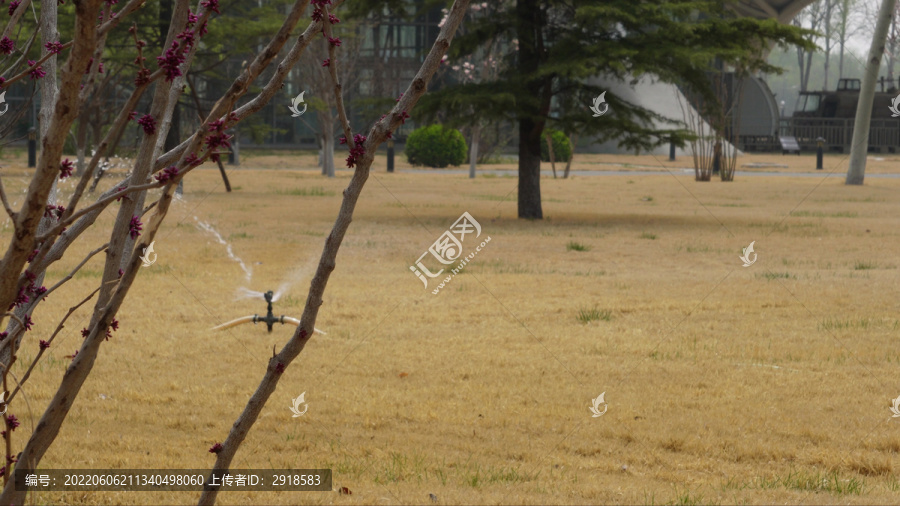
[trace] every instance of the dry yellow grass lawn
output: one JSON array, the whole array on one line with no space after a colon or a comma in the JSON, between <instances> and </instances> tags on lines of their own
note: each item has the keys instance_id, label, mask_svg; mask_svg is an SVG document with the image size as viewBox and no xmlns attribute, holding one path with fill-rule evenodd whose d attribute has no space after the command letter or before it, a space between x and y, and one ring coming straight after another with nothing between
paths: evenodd
<instances>
[{"instance_id":1,"label":"dry yellow grass lawn","mask_svg":"<svg viewBox=\"0 0 900 506\"><path fill-rule=\"evenodd\" d=\"M895 503L900 495L900 419L891 419L890 401L899 395L898 226L900 179L868 178L862 188L843 185L844 158L825 159L832 178L740 177L733 183L696 183L690 174L542 179L545 220L532 222L516 219L516 178L440 174L386 174L381 157L364 191L329 284L317 325L329 334L315 337L287 371L233 464L241 468L333 468L335 489L346 486L353 492L219 493L219 504L426 504L434 493L440 504ZM263 300L235 299L237 289L274 290L285 277L300 279L274 311L299 317L311 275L338 209L349 171L329 180L311 170L312 156L245 156L242 168L229 173L236 191L225 194L217 171L207 165L188 176L184 202L175 203L156 241L157 263L141 271L118 317L122 327L101 348L98 362L42 466L46 468L210 468L215 458L206 451L225 436L262 377L269 357L291 337L292 328L278 325L270 335L262 324L214 334L209 328L234 317L266 311ZM478 219L492 242L439 295L426 291L408 268L464 210ZM14 441L19 450L55 390L89 316L87 307L74 315L10 410L23 421ZM96 258L39 310L13 370L19 377L65 311L96 286L103 256ZM53 493L29 495L30 504L192 504L198 492ZM55 281L104 240L114 214L108 211L83 243L49 273ZM576 168L620 168L607 163L659 166L663 157L609 157L581 156ZM213 225L254 272L251 283L214 237L196 227L195 218ZM28 174L20 160L2 172L15 201L20 199ZM759 155L740 160L785 162L812 173L813 158ZM304 391L309 408L303 417L291 418L290 401ZM604 391L609 411L594 419L587 407ZM757 262L745 269L737 256L754 240ZM896 158L869 162L869 174L890 172ZM4 249L12 230L7 222L0 230ZM581 321L581 311L601 318ZM688 167L685 157L669 167Z\"/></svg>"}]
</instances>

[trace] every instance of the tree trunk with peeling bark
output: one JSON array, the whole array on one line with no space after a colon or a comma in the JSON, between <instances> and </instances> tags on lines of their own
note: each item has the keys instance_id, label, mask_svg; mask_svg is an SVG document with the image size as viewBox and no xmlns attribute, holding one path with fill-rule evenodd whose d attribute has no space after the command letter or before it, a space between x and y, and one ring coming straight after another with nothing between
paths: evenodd
<instances>
[{"instance_id":1,"label":"tree trunk with peeling bark","mask_svg":"<svg viewBox=\"0 0 900 506\"><path fill-rule=\"evenodd\" d=\"M42 79L39 87L42 102L39 114L39 139L44 139L49 131L54 105L58 91L58 87L55 79L57 67L57 59L55 55L50 57L42 64L48 76L53 76L53 79ZM0 367L4 372L8 370L14 359L14 349L18 348L24 335L25 330L12 319L6 329L8 339L15 343L13 347L3 346L0 352ZM49 5L42 9L39 24L39 28L42 41L59 41L59 35L57 28L57 5ZM44 233L52 227L54 219L42 215L37 227L36 233ZM57 197L57 179L54 177L46 202L47 206L56 205ZM30 316L33 309L25 307L18 307L13 314L22 319L26 316ZM45 276L45 272L37 272L35 281L38 287L42 285ZM48 50L44 49L41 55L46 55ZM41 158L45 154L41 149Z\"/></svg>"},{"instance_id":2,"label":"tree trunk with peeling bark","mask_svg":"<svg viewBox=\"0 0 900 506\"><path fill-rule=\"evenodd\" d=\"M0 307L6 307L12 304L21 283L24 287L24 281L19 274L31 254L34 240L39 232L39 225L44 215L45 207L59 173L59 162L65 138L77 114L79 94L79 82L96 43L97 21L100 0L76 2L75 40L64 71L56 100L51 100L53 114L41 125L41 155L21 210L16 214L14 222L16 237L11 243L0 265ZM0 499L0 503L7 504L23 504L26 491L15 491L12 480L6 484ZM18 465L36 468L43 453L39 455L23 451ZM36 429L29 440L29 446L42 439ZM38 429L48 426L43 419L38 425ZM50 441L45 439L48 446Z\"/></svg>"},{"instance_id":3,"label":"tree trunk with peeling bark","mask_svg":"<svg viewBox=\"0 0 900 506\"><path fill-rule=\"evenodd\" d=\"M481 128L480 124L476 124L472 129L471 143L470 148L470 159L469 178L473 180L476 176L476 170L479 147L479 143L481 132Z\"/></svg>"}]
</instances>

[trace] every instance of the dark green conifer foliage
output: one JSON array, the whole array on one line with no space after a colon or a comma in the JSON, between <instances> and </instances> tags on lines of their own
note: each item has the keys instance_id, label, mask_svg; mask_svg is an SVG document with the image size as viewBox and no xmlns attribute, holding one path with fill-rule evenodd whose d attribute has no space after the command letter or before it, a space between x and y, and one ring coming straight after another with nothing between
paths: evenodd
<instances>
[{"instance_id":1,"label":"dark green conifer foliage","mask_svg":"<svg viewBox=\"0 0 900 506\"><path fill-rule=\"evenodd\" d=\"M691 134L672 123L670 128L655 128L652 120L667 122L660 115L608 93L605 97L611 112L598 119L588 109L593 99L605 90L591 82L593 77L616 78L628 83L645 76L680 85L684 89L715 101L708 74L717 63L751 72L777 73L781 70L766 63L765 56L770 45L814 47L808 39L810 32L771 21L737 18L722 1L694 0L499 0L488 3L491 14L474 16L463 23L465 33L455 38L450 48L450 61L475 54L487 41L496 40L505 48L499 78L488 82L457 84L445 80L437 91L425 96L416 109L418 115L437 118L451 126L471 125L474 121L511 123L519 132L519 178L518 211L519 218L542 219L539 172L544 129L549 127L584 138L595 137L600 141L616 140L622 148L648 150L672 139L681 144Z\"/></svg>"}]
</instances>

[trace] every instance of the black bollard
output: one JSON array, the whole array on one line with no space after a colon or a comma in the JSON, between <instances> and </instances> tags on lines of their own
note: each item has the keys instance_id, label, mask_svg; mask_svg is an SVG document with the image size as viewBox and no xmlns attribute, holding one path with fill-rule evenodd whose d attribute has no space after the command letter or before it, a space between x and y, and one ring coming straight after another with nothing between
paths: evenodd
<instances>
[{"instance_id":1,"label":"black bollard","mask_svg":"<svg viewBox=\"0 0 900 506\"><path fill-rule=\"evenodd\" d=\"M36 167L36 129L32 126L28 131L28 167L31 168Z\"/></svg>"},{"instance_id":2,"label":"black bollard","mask_svg":"<svg viewBox=\"0 0 900 506\"><path fill-rule=\"evenodd\" d=\"M717 141L714 146L713 174L719 174L720 170L722 150L722 143L719 141Z\"/></svg>"},{"instance_id":3,"label":"black bollard","mask_svg":"<svg viewBox=\"0 0 900 506\"><path fill-rule=\"evenodd\" d=\"M394 144L393 139L389 139L387 143L387 172L392 173L394 172Z\"/></svg>"},{"instance_id":4,"label":"black bollard","mask_svg":"<svg viewBox=\"0 0 900 506\"><path fill-rule=\"evenodd\" d=\"M670 140L669 161L676 161L676 147L674 142Z\"/></svg>"},{"instance_id":5,"label":"black bollard","mask_svg":"<svg viewBox=\"0 0 900 506\"><path fill-rule=\"evenodd\" d=\"M823 170L823 148L825 139L820 136L817 140L817 145L816 170Z\"/></svg>"}]
</instances>

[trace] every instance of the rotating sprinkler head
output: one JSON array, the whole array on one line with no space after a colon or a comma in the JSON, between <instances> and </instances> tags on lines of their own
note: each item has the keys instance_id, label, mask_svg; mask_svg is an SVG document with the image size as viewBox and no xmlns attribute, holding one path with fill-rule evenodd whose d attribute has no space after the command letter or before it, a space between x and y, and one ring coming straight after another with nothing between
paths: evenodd
<instances>
[{"instance_id":1,"label":"rotating sprinkler head","mask_svg":"<svg viewBox=\"0 0 900 506\"><path fill-rule=\"evenodd\" d=\"M266 292L263 296L267 304L267 313L263 318L256 314L236 319L213 328L212 330L223 330L244 323L254 323L263 322L266 324L268 332L272 332L274 323L279 323L283 324L287 323L296 326L300 326L300 320L283 315L277 318L274 314L272 305L274 296L274 292L270 290ZM327 334L315 327L314 331L323 334Z\"/></svg>"}]
</instances>

